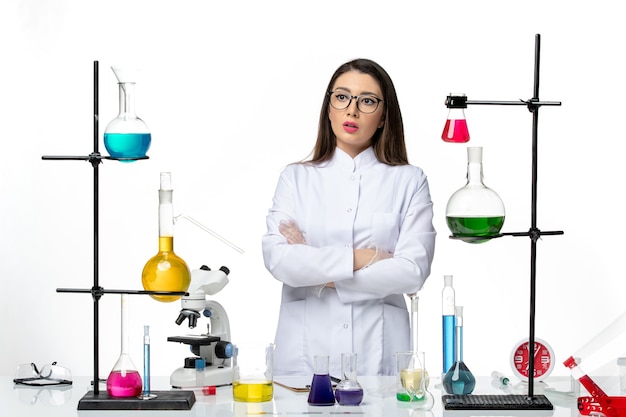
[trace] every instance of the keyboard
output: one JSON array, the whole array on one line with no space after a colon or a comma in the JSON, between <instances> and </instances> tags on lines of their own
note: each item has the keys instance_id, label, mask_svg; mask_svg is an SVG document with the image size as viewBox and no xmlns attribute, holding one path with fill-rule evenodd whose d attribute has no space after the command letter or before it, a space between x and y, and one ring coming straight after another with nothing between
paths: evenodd
<instances>
[{"instance_id":1,"label":"keyboard","mask_svg":"<svg viewBox=\"0 0 626 417\"><path fill-rule=\"evenodd\" d=\"M442 402L445 410L553 410L553 406L545 395L537 395L533 396L508 394L504 395L492 394L485 394L473 395L446 395L442 396Z\"/></svg>"}]
</instances>

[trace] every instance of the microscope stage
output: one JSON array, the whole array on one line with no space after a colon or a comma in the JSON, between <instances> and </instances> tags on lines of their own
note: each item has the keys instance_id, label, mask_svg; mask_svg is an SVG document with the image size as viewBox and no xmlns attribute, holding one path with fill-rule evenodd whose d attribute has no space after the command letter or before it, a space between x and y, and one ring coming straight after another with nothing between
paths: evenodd
<instances>
[{"instance_id":1,"label":"microscope stage","mask_svg":"<svg viewBox=\"0 0 626 417\"><path fill-rule=\"evenodd\" d=\"M187 336L176 336L168 337L167 341L182 343L197 346L201 346L210 345L211 343L220 341L221 339L220 337L205 335L189 335Z\"/></svg>"}]
</instances>

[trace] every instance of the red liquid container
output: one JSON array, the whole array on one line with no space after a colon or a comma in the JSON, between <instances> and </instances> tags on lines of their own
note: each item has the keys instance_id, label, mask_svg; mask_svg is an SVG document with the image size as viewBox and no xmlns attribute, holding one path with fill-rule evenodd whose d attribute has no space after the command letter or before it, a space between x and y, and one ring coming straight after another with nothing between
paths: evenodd
<instances>
[{"instance_id":1,"label":"red liquid container","mask_svg":"<svg viewBox=\"0 0 626 417\"><path fill-rule=\"evenodd\" d=\"M128 324L128 294L121 294L121 353L107 379L107 393L113 397L136 397L142 393L142 378L133 363L128 352L128 336L127 332Z\"/></svg>"},{"instance_id":2,"label":"red liquid container","mask_svg":"<svg viewBox=\"0 0 626 417\"><path fill-rule=\"evenodd\" d=\"M469 141L470 137L467 125L466 119L464 117L461 119L452 119L448 118L444 127L441 138L446 142L453 143L465 143Z\"/></svg>"},{"instance_id":3,"label":"red liquid container","mask_svg":"<svg viewBox=\"0 0 626 417\"><path fill-rule=\"evenodd\" d=\"M107 392L110 396L117 397L136 397L142 393L142 380L138 371L128 371L123 373L122 371L112 371L107 380Z\"/></svg>"},{"instance_id":4,"label":"red liquid container","mask_svg":"<svg viewBox=\"0 0 626 417\"><path fill-rule=\"evenodd\" d=\"M579 397L577 402L579 411L581 415L603 415L607 417L622 417L626 416L626 397L622 396L609 396L579 367L577 362L573 357L569 357L563 364L570 369L572 376L578 380L589 393L592 396L587 396Z\"/></svg>"}]
</instances>

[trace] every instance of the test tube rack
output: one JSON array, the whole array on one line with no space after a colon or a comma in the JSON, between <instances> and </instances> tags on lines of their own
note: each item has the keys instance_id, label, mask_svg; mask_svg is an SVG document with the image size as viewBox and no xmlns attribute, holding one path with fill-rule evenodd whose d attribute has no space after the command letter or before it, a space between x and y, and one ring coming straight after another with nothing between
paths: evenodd
<instances>
[{"instance_id":1,"label":"test tube rack","mask_svg":"<svg viewBox=\"0 0 626 417\"><path fill-rule=\"evenodd\" d=\"M449 108L453 101L464 100L467 105L491 105L524 106L532 113L532 144L531 189L531 225L528 231L524 232L501 233L489 238L496 238L504 236L529 237L531 242L530 253L530 295L529 318L529 335L528 339L529 347L534 346L535 336L536 276L537 241L543 236L552 235L563 235L564 231L542 231L537 226L537 197L538 171L537 167L538 151L538 123L539 109L543 106L560 106L562 102L554 101L539 101L540 62L541 35L536 33L535 38L534 76L533 97L527 100L504 101L465 100L466 97L448 96L446 104ZM531 399L535 397L533 377L529 377L528 388L529 409L534 409ZM529 376L534 374L534 362L529 360ZM484 240L485 236L479 238ZM521 407L516 409L525 409Z\"/></svg>"},{"instance_id":2,"label":"test tube rack","mask_svg":"<svg viewBox=\"0 0 626 417\"><path fill-rule=\"evenodd\" d=\"M116 398L100 392L99 363L99 301L104 294L170 295L181 296L189 294L185 292L157 291L114 289L106 289L100 286L99 274L99 166L104 160L129 161L149 159L148 156L137 158L117 158L100 154L99 147L99 62L94 60L93 67L93 151L87 156L57 156L43 155L42 160L48 160L65 161L69 160L89 162L93 169L93 283L91 288L84 289L78 288L57 288L57 293L85 293L93 295L93 391L89 391L78 403L78 410L134 410L138 409L165 410L189 410L195 402L195 396L193 391L174 390L166 391L155 391L156 397L146 400L134 397L128 398Z\"/></svg>"}]
</instances>

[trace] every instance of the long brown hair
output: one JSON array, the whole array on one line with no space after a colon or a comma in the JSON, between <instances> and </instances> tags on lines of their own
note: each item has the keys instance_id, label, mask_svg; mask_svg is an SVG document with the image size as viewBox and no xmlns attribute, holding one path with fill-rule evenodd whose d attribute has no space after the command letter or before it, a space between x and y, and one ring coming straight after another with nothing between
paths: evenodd
<instances>
[{"instance_id":1,"label":"long brown hair","mask_svg":"<svg viewBox=\"0 0 626 417\"><path fill-rule=\"evenodd\" d=\"M380 65L370 59L355 59L340 66L333 75L326 90L320 114L317 139L309 162L316 163L327 161L333 156L336 146L336 137L332 130L329 118L330 92L339 76L350 71L356 71L371 76L378 81L382 91L384 103L384 125L376 131L372 139L372 144L375 155L380 162L390 165L405 165L409 163L405 144L403 123L395 88L389 75Z\"/></svg>"}]
</instances>

